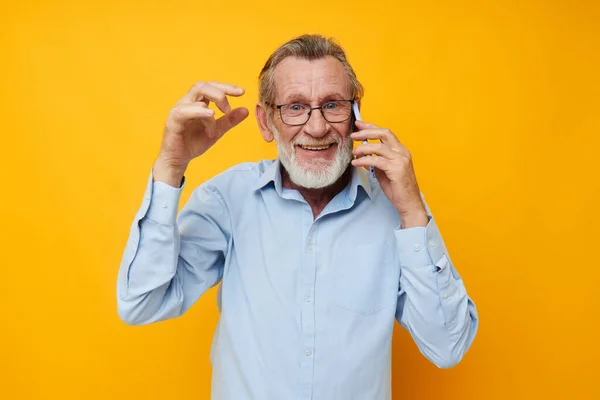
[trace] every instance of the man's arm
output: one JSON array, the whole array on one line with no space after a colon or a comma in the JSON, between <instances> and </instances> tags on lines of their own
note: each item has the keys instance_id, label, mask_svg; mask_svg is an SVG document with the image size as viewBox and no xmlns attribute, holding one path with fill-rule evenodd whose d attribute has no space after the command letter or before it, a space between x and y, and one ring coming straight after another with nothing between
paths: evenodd
<instances>
[{"instance_id":1,"label":"man's arm","mask_svg":"<svg viewBox=\"0 0 600 400\"><path fill-rule=\"evenodd\" d=\"M395 231L397 252L401 269L396 319L409 331L423 354L439 367L450 367L459 362L473 341L478 325L477 313L474 304L468 297L463 283L451 261L436 224L420 192L413 166L411 154L390 130L381 128L373 124L357 121L358 131L351 134L353 140L377 139L380 143L368 143L357 146L353 151L356 157L351 163L355 166L375 168L376 176L385 195L398 211L402 227Z\"/></svg>"},{"instance_id":2,"label":"man's arm","mask_svg":"<svg viewBox=\"0 0 600 400\"><path fill-rule=\"evenodd\" d=\"M452 263L435 221L426 204L429 221L425 227L416 227L395 230L396 248L401 268L396 318L401 325L408 330L423 355L440 368L448 368L457 364L472 344L478 328L478 319L476 307L467 294L464 284Z\"/></svg>"},{"instance_id":3,"label":"man's arm","mask_svg":"<svg viewBox=\"0 0 600 400\"><path fill-rule=\"evenodd\" d=\"M118 276L117 289L118 312L121 319L128 324L135 325L147 324L180 316L204 293L222 278L222 272L229 241L229 217L218 193L204 186L196 189L177 218L177 212L181 191L185 183L179 189L162 182L154 182L150 176L143 202L132 224L128 241L122 259Z\"/></svg>"},{"instance_id":4,"label":"man's arm","mask_svg":"<svg viewBox=\"0 0 600 400\"><path fill-rule=\"evenodd\" d=\"M231 109L227 96L242 96L244 92L243 88L223 83L202 81L195 84L172 108L166 121L160 151L151 173L143 202L131 227L129 239L122 260L118 277L117 294L119 316L128 324L143 324L176 317L182 314L208 289L221 279L224 260L229 240L229 218L220 195L205 185L196 190L176 221L177 210L185 171L192 160L202 155L228 131L248 116L248 109L242 108ZM215 120L215 111L207 107L211 101L225 114Z\"/></svg>"}]
</instances>

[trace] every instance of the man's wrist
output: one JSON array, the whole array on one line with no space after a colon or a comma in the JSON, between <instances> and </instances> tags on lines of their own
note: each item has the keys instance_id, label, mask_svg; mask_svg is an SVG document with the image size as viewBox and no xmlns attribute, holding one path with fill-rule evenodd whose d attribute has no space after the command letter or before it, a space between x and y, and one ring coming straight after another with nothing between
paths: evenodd
<instances>
[{"instance_id":1,"label":"man's wrist","mask_svg":"<svg viewBox=\"0 0 600 400\"><path fill-rule=\"evenodd\" d=\"M426 227L429 221L428 213L424 210L410 212L406 213L400 214L402 229L405 229L417 227Z\"/></svg>"},{"instance_id":2,"label":"man's wrist","mask_svg":"<svg viewBox=\"0 0 600 400\"><path fill-rule=\"evenodd\" d=\"M175 188L180 188L182 183L185 171L185 168L177 168L171 167L167 165L159 158L155 163L152 171L153 177L153 182L162 182L167 184Z\"/></svg>"}]
</instances>

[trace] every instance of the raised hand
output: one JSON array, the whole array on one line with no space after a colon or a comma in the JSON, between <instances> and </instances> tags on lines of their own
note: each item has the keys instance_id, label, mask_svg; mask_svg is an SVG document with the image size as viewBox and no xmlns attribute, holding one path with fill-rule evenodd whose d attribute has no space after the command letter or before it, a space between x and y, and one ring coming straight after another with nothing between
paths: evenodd
<instances>
[{"instance_id":1,"label":"raised hand","mask_svg":"<svg viewBox=\"0 0 600 400\"><path fill-rule=\"evenodd\" d=\"M181 98L171 110L166 122L159 155L154 165L153 176L155 181L162 181L175 187L179 187L185 171L190 161L204 153L213 145L228 131L237 125L249 115L249 111L245 107L231 109L227 96L240 96L244 94L244 89L233 85L215 82L198 82ZM225 115L215 120L215 111L208 107L212 101Z\"/></svg>"},{"instance_id":2,"label":"raised hand","mask_svg":"<svg viewBox=\"0 0 600 400\"><path fill-rule=\"evenodd\" d=\"M354 153L357 158L352 161L352 165L363 167L375 167L375 174L385 194L398 211L404 228L427 225L428 219L426 209L421 197L419 188L413 167L411 154L406 148L389 129L381 128L375 125L357 120L356 125L359 130L349 136L354 140L363 140L367 139L378 140L379 143L360 144L354 149Z\"/></svg>"}]
</instances>

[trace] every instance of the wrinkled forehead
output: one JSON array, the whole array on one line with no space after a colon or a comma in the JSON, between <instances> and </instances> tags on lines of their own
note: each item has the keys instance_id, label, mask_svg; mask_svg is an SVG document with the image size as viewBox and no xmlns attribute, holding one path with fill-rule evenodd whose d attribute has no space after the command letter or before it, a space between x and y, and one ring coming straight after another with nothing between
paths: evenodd
<instances>
[{"instance_id":1,"label":"wrinkled forehead","mask_svg":"<svg viewBox=\"0 0 600 400\"><path fill-rule=\"evenodd\" d=\"M318 60L309 60L289 57L280 62L275 69L274 75L276 94L275 102L280 103L286 103L294 101L300 101L308 103L319 103L325 100L332 100L351 99L352 95L351 83L347 73L342 63L334 57L329 56Z\"/></svg>"}]
</instances>

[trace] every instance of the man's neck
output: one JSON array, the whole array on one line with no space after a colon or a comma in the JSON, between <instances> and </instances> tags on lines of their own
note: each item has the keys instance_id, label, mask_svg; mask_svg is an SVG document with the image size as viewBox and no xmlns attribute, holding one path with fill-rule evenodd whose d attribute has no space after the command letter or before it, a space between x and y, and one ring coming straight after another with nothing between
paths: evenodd
<instances>
[{"instance_id":1,"label":"man's neck","mask_svg":"<svg viewBox=\"0 0 600 400\"><path fill-rule=\"evenodd\" d=\"M352 173L352 168L350 165L339 179L333 184L327 187L318 189L309 189L298 186L291 181L287 172L284 168L281 169L282 177L282 187L289 189L294 189L298 191L308 203L311 207L313 213L313 217L315 220L327 205L337 194L343 190L350 181Z\"/></svg>"}]
</instances>

